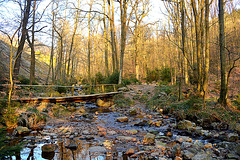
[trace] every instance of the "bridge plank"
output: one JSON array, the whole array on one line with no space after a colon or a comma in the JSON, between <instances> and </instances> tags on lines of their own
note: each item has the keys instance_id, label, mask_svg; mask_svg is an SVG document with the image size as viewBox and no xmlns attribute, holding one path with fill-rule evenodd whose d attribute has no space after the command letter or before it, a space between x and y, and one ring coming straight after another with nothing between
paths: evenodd
<instances>
[{"instance_id":1,"label":"bridge plank","mask_svg":"<svg viewBox=\"0 0 240 160\"><path fill-rule=\"evenodd\" d=\"M109 92L107 93L94 94L88 95L73 96L63 97L45 97L29 98L24 98L16 99L12 100L15 101L23 103L28 103L45 102L49 102L53 103L62 102L74 102L91 101L95 101L99 98L109 98L117 94L119 94L119 92Z\"/></svg>"}]
</instances>

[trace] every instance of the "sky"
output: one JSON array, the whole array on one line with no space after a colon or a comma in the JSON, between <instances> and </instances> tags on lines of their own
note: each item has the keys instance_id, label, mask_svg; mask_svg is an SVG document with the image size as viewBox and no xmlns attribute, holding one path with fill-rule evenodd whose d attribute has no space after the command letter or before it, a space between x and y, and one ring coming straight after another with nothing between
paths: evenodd
<instances>
[{"instance_id":1,"label":"sky","mask_svg":"<svg viewBox=\"0 0 240 160\"><path fill-rule=\"evenodd\" d=\"M4 3L1 5L0 3L0 28L4 28L1 26L8 26L6 27L5 27L5 31L8 32L14 31L18 26L20 18L20 16L15 16L20 14L19 6L15 4L12 2L7 2L9 3ZM149 16L143 21L150 23L155 22L159 20L163 20L166 19L162 13L161 14L161 9L164 10L163 3L161 0L150 0L151 9L149 13ZM49 3L51 1L47 0L42 0L41 4L38 9L38 10L40 14ZM45 43L49 44L49 36L42 34L38 36L40 36L44 38L39 38ZM120 24L120 15L117 13L115 16L116 20L116 24ZM46 30L45 31L49 30L49 29L51 26L50 24L43 24L48 26L48 29L44 29ZM116 6L115 10L116 9L120 10L116 2L115 6ZM81 3L87 2L89 0L81 0ZM83 7L84 10L88 10L88 7ZM51 4L48 8L49 8L49 13L51 9ZM9 22L9 19L13 19L13 20ZM101 7L99 10L101 11ZM68 0L70 1L72 0Z\"/></svg>"}]
</instances>

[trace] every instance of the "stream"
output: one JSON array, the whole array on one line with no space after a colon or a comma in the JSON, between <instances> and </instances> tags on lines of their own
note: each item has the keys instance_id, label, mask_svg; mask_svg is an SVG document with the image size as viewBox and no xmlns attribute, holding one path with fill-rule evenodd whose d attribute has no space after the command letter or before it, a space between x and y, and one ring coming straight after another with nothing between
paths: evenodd
<instances>
[{"instance_id":1,"label":"stream","mask_svg":"<svg viewBox=\"0 0 240 160\"><path fill-rule=\"evenodd\" d=\"M229 134L237 135L229 131L205 130L189 121L188 123L192 123L194 129L182 130L178 128L176 119L170 115L164 115L161 113L149 111L139 104L132 114L130 107L122 108L108 108L98 107L92 103L86 103L84 106L85 113L74 112L64 120L60 119L53 120L47 123L41 131L33 131L27 136L20 138L20 141L25 141L26 143L24 147L19 154L19 156L12 156L12 160L28 160L32 159L39 160L51 159L56 160L131 160L154 159L168 160L169 159L230 159L240 159L238 151L233 149L239 147L238 134L234 140L229 140ZM46 144L51 144L56 147L55 152L42 152L42 147ZM153 143L150 136L154 136ZM145 137L148 134L150 138Z\"/></svg>"}]
</instances>

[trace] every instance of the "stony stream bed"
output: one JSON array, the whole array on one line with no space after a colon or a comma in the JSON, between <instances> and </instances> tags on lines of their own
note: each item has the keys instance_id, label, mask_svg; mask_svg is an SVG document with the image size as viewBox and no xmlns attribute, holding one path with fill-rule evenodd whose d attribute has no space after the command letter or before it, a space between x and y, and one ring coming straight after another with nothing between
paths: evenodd
<instances>
[{"instance_id":1,"label":"stony stream bed","mask_svg":"<svg viewBox=\"0 0 240 160\"><path fill-rule=\"evenodd\" d=\"M65 119L54 119L50 121L44 126L42 130L37 131L33 131L28 135L19 139L26 142L24 147L18 156L13 156L12 159L18 159L27 160L33 159L40 160L44 159L65 160L135 160L150 159L154 160L187 159L199 160L218 159L240 159L240 144L238 133L227 130L219 130L215 129L209 130L203 128L188 120L177 122L175 118L171 115L165 115L160 112L152 112L146 109L140 104L132 108L128 107L121 108L113 107L108 108L104 107L98 107L92 103L88 103L83 106L76 106L76 112L72 112L71 116L65 117ZM82 112L77 112L79 108ZM219 124L211 124L216 126Z\"/></svg>"}]
</instances>

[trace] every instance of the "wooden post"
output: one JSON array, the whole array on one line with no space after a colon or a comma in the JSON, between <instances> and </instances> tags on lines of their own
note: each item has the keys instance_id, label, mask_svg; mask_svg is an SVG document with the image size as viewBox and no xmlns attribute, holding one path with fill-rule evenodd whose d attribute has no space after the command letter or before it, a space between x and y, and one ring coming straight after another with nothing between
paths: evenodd
<instances>
[{"instance_id":1,"label":"wooden post","mask_svg":"<svg viewBox=\"0 0 240 160\"><path fill-rule=\"evenodd\" d=\"M74 87L71 87L71 91L73 97L74 94Z\"/></svg>"},{"instance_id":2,"label":"wooden post","mask_svg":"<svg viewBox=\"0 0 240 160\"><path fill-rule=\"evenodd\" d=\"M100 90L98 85L94 86L96 87L96 92L99 93L100 93Z\"/></svg>"},{"instance_id":3,"label":"wooden post","mask_svg":"<svg viewBox=\"0 0 240 160\"><path fill-rule=\"evenodd\" d=\"M104 93L105 92L104 87L104 85L102 85L102 93Z\"/></svg>"},{"instance_id":4,"label":"wooden post","mask_svg":"<svg viewBox=\"0 0 240 160\"><path fill-rule=\"evenodd\" d=\"M53 86L51 86L50 92L50 94L51 92L50 97L53 97Z\"/></svg>"},{"instance_id":5,"label":"wooden post","mask_svg":"<svg viewBox=\"0 0 240 160\"><path fill-rule=\"evenodd\" d=\"M116 89L115 84L113 84L114 92L116 92Z\"/></svg>"},{"instance_id":6,"label":"wooden post","mask_svg":"<svg viewBox=\"0 0 240 160\"><path fill-rule=\"evenodd\" d=\"M89 96L91 93L92 86L89 86Z\"/></svg>"}]
</instances>

